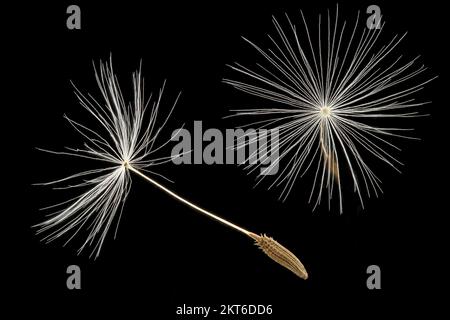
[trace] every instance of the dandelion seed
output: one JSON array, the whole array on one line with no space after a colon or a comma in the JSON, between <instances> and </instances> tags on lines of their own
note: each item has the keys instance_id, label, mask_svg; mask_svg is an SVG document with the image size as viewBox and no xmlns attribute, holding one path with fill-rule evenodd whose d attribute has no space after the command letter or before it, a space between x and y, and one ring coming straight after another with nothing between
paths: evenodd
<instances>
[{"instance_id":1,"label":"dandelion seed","mask_svg":"<svg viewBox=\"0 0 450 320\"><path fill-rule=\"evenodd\" d=\"M139 176L177 200L198 212L253 239L267 256L305 280L308 276L303 264L288 250L271 238L264 235L258 235L236 225L198 206L175 193L155 180L154 176L165 179L152 170L155 166L172 160L171 157L164 158L156 157L155 153L168 143L157 144L157 139L168 120L178 100L178 95L169 113L160 126L156 125L164 87L160 91L158 97L154 100L150 97L146 102L144 98L144 84L140 69L133 74L133 100L126 104L110 61L109 65L100 62L99 72L95 71L96 79L103 98L102 102L96 100L90 95L85 95L75 87L75 93L80 103L96 121L98 127L90 128L66 117L71 126L86 139L84 147L77 149L68 148L68 151L58 152L42 150L59 155L66 155L94 160L106 165L101 168L80 172L59 180L48 182L40 185L54 185L71 182L82 177L82 181L62 188L84 188L88 189L72 199L45 209L55 210L47 220L37 225L39 233L46 233L44 240L51 241L69 234L67 243L83 230L87 230L88 235L78 252L82 251L87 247L92 247L92 254L99 255L109 230L116 221L116 233L123 207L131 186L131 172Z\"/></svg>"},{"instance_id":2,"label":"dandelion seed","mask_svg":"<svg viewBox=\"0 0 450 320\"><path fill-rule=\"evenodd\" d=\"M341 174L348 173L362 205L364 196L378 195L381 191L381 180L369 166L367 158L376 159L399 171L400 162L393 153L399 150L390 140L397 137L410 138L406 133L410 129L382 126L381 122L388 119L396 120L421 116L414 108L430 102L417 102L412 96L433 79L415 80L427 69L423 66L416 66L417 58L406 62L400 57L392 59L394 50L405 36L394 36L391 41L381 47L377 44L384 28L370 30L359 25L359 12L353 27L348 32L347 21L339 22L337 7L334 20L328 11L326 24L319 14L317 38L313 35L302 11L301 16L303 28L299 30L286 14L286 28L273 18L277 36L269 36L271 48L265 49L244 38L257 52L262 60L255 68L249 68L237 63L230 67L246 78L245 82L225 78L224 82L241 91L273 103L271 107L240 109L233 116L251 116L260 118L247 125L269 128L278 126L280 137L280 153L279 160L284 162L279 174L270 185L269 189L276 186L281 188L280 199L285 200L290 193L296 180L307 174L314 176L309 198L317 208L326 193L329 208L333 195L338 194L340 213L343 209ZM261 181L266 176L260 176ZM243 141L241 147L247 142Z\"/></svg>"}]
</instances>

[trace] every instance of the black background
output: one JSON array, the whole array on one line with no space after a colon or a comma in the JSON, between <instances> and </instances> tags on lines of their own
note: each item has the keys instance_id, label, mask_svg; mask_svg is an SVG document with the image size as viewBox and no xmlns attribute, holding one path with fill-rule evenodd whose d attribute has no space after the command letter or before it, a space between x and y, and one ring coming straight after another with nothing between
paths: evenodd
<instances>
[{"instance_id":1,"label":"black background","mask_svg":"<svg viewBox=\"0 0 450 320\"><path fill-rule=\"evenodd\" d=\"M4 142L11 152L6 154L4 163L11 187L4 195L12 206L2 214L14 219L15 227L2 226L8 237L5 246L8 257L1 263L9 268L5 276L10 288L7 300L27 302L15 312L27 310L30 303L40 304L39 312L58 315L55 308L63 306L69 310L96 310L106 314L122 310L148 318L166 319L185 319L175 315L176 306L183 304L217 306L221 304L273 304L273 319L314 318L310 313L357 313L362 319L376 311L386 315L394 310L402 314L421 309L433 313L443 296L436 291L445 287L447 249L444 250L446 189L445 184L448 168L446 152L448 105L445 101L447 80L444 43L447 30L443 8L428 1L421 4L377 2L387 22L385 36L408 31L408 36L396 52L412 58L420 54L422 62L431 69L428 75L440 75L417 98L434 101L424 109L431 116L410 121L421 141L397 141L402 148L400 158L405 164L400 175L381 165L375 169L383 179L384 194L379 198L368 200L363 211L354 195L346 196L344 214L340 216L336 207L321 206L314 213L307 201L309 181L299 181L294 192L285 203L277 201L278 192L265 190L265 185L252 189L255 177L232 165L167 165L160 171L175 181L171 188L196 203L256 232L266 232L295 252L307 267L311 278L304 282L269 260L246 238L192 211L138 178L133 176L133 189L127 201L116 241L109 237L99 258L94 261L85 254L76 256L76 242L65 247L59 242L46 245L38 240L30 226L43 220L39 208L64 198L64 194L30 184L64 176L90 164L38 152L35 146L56 150L80 144L80 139L62 118L63 113L81 121L86 115L77 103L70 83L71 79L83 90L97 94L92 63L113 56L114 67L126 94L130 92L131 76L142 58L147 91L156 92L166 78L167 88L163 105L168 108L179 91L184 92L166 131L167 135L183 124L192 129L193 120L202 120L204 128L233 128L235 122L221 119L248 98L222 83L222 78L233 75L225 65L250 58L255 54L240 37L245 36L257 43L265 42L265 33L272 32L271 15L281 17L285 12L298 19L298 10L302 9L311 22L337 3L324 1L191 3L149 2L145 5L128 1L115 4L80 1L82 30L66 29L66 7L74 2L17 6L6 13L11 18L5 30L12 56L4 59L14 73L9 82L13 99L7 110L14 112L4 119L4 128L10 128ZM82 272L82 290L69 291L66 287L66 267L72 264L80 265ZM372 264L380 265L382 273L382 289L369 291L366 286L366 267ZM359 9L363 15L370 2L345 3L339 4L342 17L352 20ZM222 319L245 319L250 317L227 316Z\"/></svg>"}]
</instances>

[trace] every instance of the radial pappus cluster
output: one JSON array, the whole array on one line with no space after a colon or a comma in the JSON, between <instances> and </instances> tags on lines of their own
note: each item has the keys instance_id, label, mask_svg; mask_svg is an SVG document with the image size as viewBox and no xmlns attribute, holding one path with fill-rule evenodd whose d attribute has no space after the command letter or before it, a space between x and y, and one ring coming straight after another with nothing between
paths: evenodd
<instances>
[{"instance_id":1,"label":"radial pappus cluster","mask_svg":"<svg viewBox=\"0 0 450 320\"><path fill-rule=\"evenodd\" d=\"M62 179L40 184L44 185L52 185L59 189L81 189L75 197L63 202L43 209L52 211L48 219L37 225L39 233L45 233L44 239L48 241L54 240L64 235L69 235L67 242L82 230L87 231L87 236L79 251L80 252L86 247L91 247L92 253L98 256L109 229L115 225L117 231L123 206L131 186L130 168L162 177L149 169L170 160L170 157L155 157L156 152L169 141L159 144L156 142L178 99L177 97L168 115L157 123L159 108L164 89L164 85L156 98L151 96L146 100L144 96L144 82L140 69L133 74L133 98L129 101L125 101L110 60L107 64L100 62L98 70L95 68L95 75L102 99L97 101L91 94L84 94L74 86L76 96L80 104L95 122L92 128L66 117L68 123L84 138L84 144L78 148L68 148L62 152L43 150L51 153L89 159L101 163L100 168L83 171Z\"/></svg>"},{"instance_id":2,"label":"radial pappus cluster","mask_svg":"<svg viewBox=\"0 0 450 320\"><path fill-rule=\"evenodd\" d=\"M234 110L237 116L254 117L247 125L269 128L278 127L280 136L280 172L268 186L281 188L281 199L286 199L299 177L309 175L312 182L309 200L316 207L325 195L329 207L334 194L339 200L339 210L343 212L343 179L352 183L354 192L358 195L362 205L365 196L378 195L381 191L381 180L369 165L378 162L384 163L398 171L401 164L397 157L398 147L394 145L396 136L409 138L408 128L403 128L401 119L422 115L417 108L429 102L415 100L413 95L433 78L423 76L426 67L417 64L417 58L407 61L395 52L405 35L391 37L389 41L383 43L385 28L382 22L378 28L369 29L358 13L353 25L349 27L346 21L340 21L337 8L335 16L328 12L324 20L320 14L317 23L310 27L302 11L295 20L286 16L281 23L273 17L275 33L268 36L268 46L262 47L244 38L253 48L255 53L255 64L249 67L235 62L231 67L242 79L226 79L225 82L246 93L264 99L264 106ZM297 19L301 27L296 26Z\"/></svg>"}]
</instances>

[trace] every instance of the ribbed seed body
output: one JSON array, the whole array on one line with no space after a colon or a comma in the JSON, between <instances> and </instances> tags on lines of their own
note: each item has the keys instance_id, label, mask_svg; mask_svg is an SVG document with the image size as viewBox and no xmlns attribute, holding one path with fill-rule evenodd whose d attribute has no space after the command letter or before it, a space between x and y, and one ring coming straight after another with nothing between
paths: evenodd
<instances>
[{"instance_id":1,"label":"ribbed seed body","mask_svg":"<svg viewBox=\"0 0 450 320\"><path fill-rule=\"evenodd\" d=\"M272 238L265 235L266 234L258 235L252 233L250 235L256 242L255 244L269 257L276 262L291 271L295 274L301 278L306 280L308 278L308 274L305 268L298 258L290 251Z\"/></svg>"}]
</instances>

